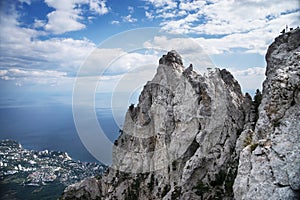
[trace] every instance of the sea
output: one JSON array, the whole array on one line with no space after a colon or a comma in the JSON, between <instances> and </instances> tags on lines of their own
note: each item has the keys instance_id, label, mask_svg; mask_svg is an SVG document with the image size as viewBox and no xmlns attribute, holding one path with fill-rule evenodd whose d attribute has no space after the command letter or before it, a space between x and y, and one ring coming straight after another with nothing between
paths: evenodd
<instances>
[{"instance_id":1,"label":"sea","mask_svg":"<svg viewBox=\"0 0 300 200\"><path fill-rule=\"evenodd\" d=\"M33 104L29 103L25 104L23 103L19 104L13 103L13 104L0 105L0 140L8 139L17 141L25 148L31 150L51 150L67 152L74 160L79 160L83 162L100 162L91 155L82 143L77 132L73 118L72 109L72 105L63 103L45 103ZM120 127L114 119L112 112L110 108L95 108L98 120L106 135L112 143L118 138Z\"/></svg>"}]
</instances>

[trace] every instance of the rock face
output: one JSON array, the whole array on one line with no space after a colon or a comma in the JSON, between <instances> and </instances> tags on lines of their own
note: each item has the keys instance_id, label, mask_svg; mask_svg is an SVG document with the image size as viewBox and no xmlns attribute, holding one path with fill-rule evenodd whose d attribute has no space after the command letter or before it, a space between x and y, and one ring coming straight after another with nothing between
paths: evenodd
<instances>
[{"instance_id":1,"label":"rock face","mask_svg":"<svg viewBox=\"0 0 300 200\"><path fill-rule=\"evenodd\" d=\"M114 163L108 177L102 178L106 185L113 185L113 189L109 187L103 190L107 198L112 200L115 196L119 199L172 199L181 198L186 199L228 196L232 195L231 186L223 184L227 181L233 184L235 166L237 163L234 157L235 142L244 125L244 115L242 107L244 99L239 84L228 71L216 69L207 76L202 76L193 71L191 66L185 70L180 57L175 51L171 51L160 59L160 64L154 79L146 84L139 98L139 104L135 107L131 107L127 113L122 134L117 141L117 146L114 150Z\"/></svg>"},{"instance_id":2,"label":"rock face","mask_svg":"<svg viewBox=\"0 0 300 200\"><path fill-rule=\"evenodd\" d=\"M116 142L113 155L113 164L108 173L102 177L100 185L101 191L101 198L106 199L170 199L229 198L233 197L232 188L238 162L235 152L236 140L244 127L246 114L243 109L243 104L245 100L238 83L228 71L216 69L203 76L193 71L192 65L185 69L180 56L176 51L171 51L160 59L158 68L155 77L145 85L136 107L130 106L127 112L122 133ZM77 186L70 186L66 191L65 196L72 194L74 199L81 195L75 192Z\"/></svg>"},{"instance_id":3,"label":"rock face","mask_svg":"<svg viewBox=\"0 0 300 200\"><path fill-rule=\"evenodd\" d=\"M295 30L284 34L276 38L274 43L269 48L266 56L267 66L266 74L267 78L263 84L263 97L262 102L259 108L259 118L256 125L255 130L252 134L251 144L241 152L240 157L237 177L234 184L234 198L239 199L299 199L300 183L300 91L300 67L299 63L300 59L300 29Z\"/></svg>"},{"instance_id":4,"label":"rock face","mask_svg":"<svg viewBox=\"0 0 300 200\"><path fill-rule=\"evenodd\" d=\"M113 164L104 176L97 182L98 190L93 199L225 199L296 199L299 194L299 129L299 97L299 42L299 30L279 37L270 47L267 56L268 65L266 74L267 78L264 84L262 104L259 108L259 118L256 124L252 98L248 95L244 96L238 83L228 71L222 70L209 71L208 75L202 75L195 73L191 64L187 69L183 66L181 58L176 51L171 51L160 59L158 68L155 77L144 86L137 106L130 106L127 112L122 132L115 144L113 155ZM62 199L70 198L77 199L84 197L76 185L67 187Z\"/></svg>"}]
</instances>

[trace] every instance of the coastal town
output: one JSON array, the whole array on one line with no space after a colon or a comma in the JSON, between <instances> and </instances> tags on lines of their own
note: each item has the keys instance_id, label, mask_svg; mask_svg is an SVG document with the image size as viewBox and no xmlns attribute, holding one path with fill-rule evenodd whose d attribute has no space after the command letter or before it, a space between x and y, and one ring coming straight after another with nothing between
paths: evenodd
<instances>
[{"instance_id":1,"label":"coastal town","mask_svg":"<svg viewBox=\"0 0 300 200\"><path fill-rule=\"evenodd\" d=\"M87 177L96 176L100 176L106 168L106 166L96 163L90 163L73 160L66 152L50 151L46 150L42 151L37 151L24 149L18 142L9 140L0 141L0 180L1 186L7 186L13 183L21 187L40 187L48 185L60 185L63 187L79 181Z\"/></svg>"}]
</instances>

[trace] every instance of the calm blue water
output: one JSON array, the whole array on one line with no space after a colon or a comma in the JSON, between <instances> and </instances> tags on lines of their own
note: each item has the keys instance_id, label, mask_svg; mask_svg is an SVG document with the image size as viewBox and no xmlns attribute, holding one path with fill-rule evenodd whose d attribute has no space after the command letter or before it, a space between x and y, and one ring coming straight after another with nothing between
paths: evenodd
<instances>
[{"instance_id":1,"label":"calm blue water","mask_svg":"<svg viewBox=\"0 0 300 200\"><path fill-rule=\"evenodd\" d=\"M0 108L0 140L5 139L11 139L20 142L25 148L35 150L46 150L44 149L62 151L68 152L71 157L77 160L89 162L98 162L85 148L81 142L75 128L72 113L72 108L70 105L60 104L49 104L46 106L39 105L33 106L24 106L4 107ZM116 139L119 133L119 128L116 124L109 109L97 109L97 113L98 119L108 138L112 141Z\"/></svg>"}]
</instances>

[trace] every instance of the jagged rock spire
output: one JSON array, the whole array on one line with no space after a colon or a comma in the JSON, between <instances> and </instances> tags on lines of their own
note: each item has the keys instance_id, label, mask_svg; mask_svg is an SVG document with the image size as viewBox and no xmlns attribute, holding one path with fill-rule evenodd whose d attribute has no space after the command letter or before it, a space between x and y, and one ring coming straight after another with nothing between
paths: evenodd
<instances>
[{"instance_id":1,"label":"jagged rock spire","mask_svg":"<svg viewBox=\"0 0 300 200\"><path fill-rule=\"evenodd\" d=\"M173 63L176 63L182 66L183 64L182 59L178 52L174 50L172 50L168 52L167 55L163 55L161 59L160 57L159 64L171 65L169 64Z\"/></svg>"}]
</instances>

